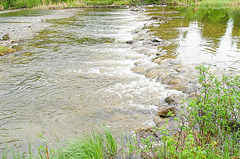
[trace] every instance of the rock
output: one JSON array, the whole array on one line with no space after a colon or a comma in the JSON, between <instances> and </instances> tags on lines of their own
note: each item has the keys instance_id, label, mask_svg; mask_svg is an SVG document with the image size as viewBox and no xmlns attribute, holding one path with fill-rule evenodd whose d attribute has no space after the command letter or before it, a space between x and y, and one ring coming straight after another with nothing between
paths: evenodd
<instances>
[{"instance_id":1,"label":"rock","mask_svg":"<svg viewBox=\"0 0 240 159\"><path fill-rule=\"evenodd\" d=\"M156 43L163 42L161 41L163 40L158 37L154 37L151 41L155 43Z\"/></svg>"},{"instance_id":2,"label":"rock","mask_svg":"<svg viewBox=\"0 0 240 159\"><path fill-rule=\"evenodd\" d=\"M154 136L156 139L156 136L154 132L155 132L156 128L153 126L149 127L145 127L139 128L135 130L136 136L141 139L142 138L146 139L147 138L151 136Z\"/></svg>"},{"instance_id":3,"label":"rock","mask_svg":"<svg viewBox=\"0 0 240 159\"><path fill-rule=\"evenodd\" d=\"M142 49L138 52L141 54L147 54L148 52L148 50L146 49Z\"/></svg>"},{"instance_id":4,"label":"rock","mask_svg":"<svg viewBox=\"0 0 240 159\"><path fill-rule=\"evenodd\" d=\"M157 16L153 16L149 19L152 20L158 20L158 17Z\"/></svg>"},{"instance_id":5,"label":"rock","mask_svg":"<svg viewBox=\"0 0 240 159\"><path fill-rule=\"evenodd\" d=\"M198 83L199 79L197 78L194 79L189 81L189 83L196 84Z\"/></svg>"},{"instance_id":6,"label":"rock","mask_svg":"<svg viewBox=\"0 0 240 159\"><path fill-rule=\"evenodd\" d=\"M183 90L183 93L189 94L196 91L195 90L193 87L188 86L188 88L187 86L185 90Z\"/></svg>"},{"instance_id":7,"label":"rock","mask_svg":"<svg viewBox=\"0 0 240 159\"><path fill-rule=\"evenodd\" d=\"M153 120L156 126L157 127L155 133L154 131L155 137L156 135L159 140L162 136L167 135L163 133L162 134L163 130L168 130L166 131L170 134L168 135L172 135L178 130L179 122L172 117L164 118L156 115L156 116L153 117ZM176 115L176 117L181 117L178 115Z\"/></svg>"},{"instance_id":8,"label":"rock","mask_svg":"<svg viewBox=\"0 0 240 159\"><path fill-rule=\"evenodd\" d=\"M132 11L136 11L134 12L139 11L144 11L144 8L140 7L133 7L129 10Z\"/></svg>"},{"instance_id":9,"label":"rock","mask_svg":"<svg viewBox=\"0 0 240 159\"><path fill-rule=\"evenodd\" d=\"M0 53L0 56L4 56L5 54L4 53Z\"/></svg>"},{"instance_id":10,"label":"rock","mask_svg":"<svg viewBox=\"0 0 240 159\"><path fill-rule=\"evenodd\" d=\"M140 156L142 157L140 158L147 159L151 159L158 158L158 153L160 152L155 152L155 150L153 149L149 149L146 151L141 151Z\"/></svg>"},{"instance_id":11,"label":"rock","mask_svg":"<svg viewBox=\"0 0 240 159\"><path fill-rule=\"evenodd\" d=\"M157 58L153 60L154 63L161 64L161 61L163 61L159 58Z\"/></svg>"},{"instance_id":12,"label":"rock","mask_svg":"<svg viewBox=\"0 0 240 159\"><path fill-rule=\"evenodd\" d=\"M152 44L152 41L148 39L144 39L146 40L143 40L143 45L148 45Z\"/></svg>"},{"instance_id":13,"label":"rock","mask_svg":"<svg viewBox=\"0 0 240 159\"><path fill-rule=\"evenodd\" d=\"M189 87L184 83L185 84L171 85L166 87L169 89L175 89L176 90L184 92L182 93L186 92L186 91Z\"/></svg>"},{"instance_id":14,"label":"rock","mask_svg":"<svg viewBox=\"0 0 240 159\"><path fill-rule=\"evenodd\" d=\"M184 82L182 79L173 79L169 81L170 86L171 85L175 85L180 84Z\"/></svg>"},{"instance_id":15,"label":"rock","mask_svg":"<svg viewBox=\"0 0 240 159\"><path fill-rule=\"evenodd\" d=\"M165 60L164 64L165 63L168 65L178 65L182 62L181 61L180 59L176 59L169 58L165 59Z\"/></svg>"},{"instance_id":16,"label":"rock","mask_svg":"<svg viewBox=\"0 0 240 159\"><path fill-rule=\"evenodd\" d=\"M137 67L134 67L130 70L136 73L143 74L147 73L146 72L146 68L144 68L136 66Z\"/></svg>"},{"instance_id":17,"label":"rock","mask_svg":"<svg viewBox=\"0 0 240 159\"><path fill-rule=\"evenodd\" d=\"M126 41L127 44L133 44L133 41L131 40Z\"/></svg>"},{"instance_id":18,"label":"rock","mask_svg":"<svg viewBox=\"0 0 240 159\"><path fill-rule=\"evenodd\" d=\"M159 115L155 115L153 118L153 120L156 126L158 127L162 126L167 123L167 118L160 117Z\"/></svg>"},{"instance_id":19,"label":"rock","mask_svg":"<svg viewBox=\"0 0 240 159\"><path fill-rule=\"evenodd\" d=\"M190 71L186 68L185 68L179 67L181 68L177 68L176 71L179 73L188 73Z\"/></svg>"},{"instance_id":20,"label":"rock","mask_svg":"<svg viewBox=\"0 0 240 159\"><path fill-rule=\"evenodd\" d=\"M8 33L6 34L2 37L3 40L6 41L10 39L10 35Z\"/></svg>"},{"instance_id":21,"label":"rock","mask_svg":"<svg viewBox=\"0 0 240 159\"><path fill-rule=\"evenodd\" d=\"M179 99L177 95L173 94L169 96L164 99L166 103L168 103L170 105L177 105L179 101Z\"/></svg>"},{"instance_id":22,"label":"rock","mask_svg":"<svg viewBox=\"0 0 240 159\"><path fill-rule=\"evenodd\" d=\"M140 65L144 63L144 61L137 61L133 64L136 66Z\"/></svg>"},{"instance_id":23,"label":"rock","mask_svg":"<svg viewBox=\"0 0 240 159\"><path fill-rule=\"evenodd\" d=\"M176 107L170 106L165 106L167 107L160 108L157 113L159 113L157 114L161 117L171 117L172 115L175 116L177 114L178 110ZM171 115L168 114L171 113Z\"/></svg>"},{"instance_id":24,"label":"rock","mask_svg":"<svg viewBox=\"0 0 240 159\"><path fill-rule=\"evenodd\" d=\"M145 76L148 78L154 79L158 77L159 73L162 72L162 69L156 68L151 68L153 69L148 69Z\"/></svg>"}]
</instances>

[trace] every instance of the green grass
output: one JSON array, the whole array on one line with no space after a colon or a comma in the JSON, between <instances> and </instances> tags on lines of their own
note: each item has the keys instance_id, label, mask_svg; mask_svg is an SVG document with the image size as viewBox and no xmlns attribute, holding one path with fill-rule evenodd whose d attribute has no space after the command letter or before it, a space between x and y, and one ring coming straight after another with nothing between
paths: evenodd
<instances>
[{"instance_id":1,"label":"green grass","mask_svg":"<svg viewBox=\"0 0 240 159\"><path fill-rule=\"evenodd\" d=\"M166 0L165 3L169 3L184 4L196 5L203 6L235 6L240 4L240 1L238 0L176 0L178 1L172 0Z\"/></svg>"},{"instance_id":2,"label":"green grass","mask_svg":"<svg viewBox=\"0 0 240 159\"><path fill-rule=\"evenodd\" d=\"M105 134L103 134L98 131L92 131L91 133L87 134L80 138L76 138L71 141L68 142L67 146L59 150L59 155L57 158L65 159L76 158L74 159L81 158L101 159L106 158L112 158L116 155L117 151L117 145L116 140L110 132L106 127L103 127L104 133Z\"/></svg>"},{"instance_id":3,"label":"green grass","mask_svg":"<svg viewBox=\"0 0 240 159\"><path fill-rule=\"evenodd\" d=\"M30 159L50 159L48 158L55 159L98 159L113 158L116 156L117 152L117 140L112 134L109 129L103 126L101 132L97 130L92 130L91 132L87 133L80 137L73 138L73 139L68 141L66 145L62 146L62 148L52 148L48 147L48 144L45 140L44 144L39 147L38 150L32 150L31 142L28 139L28 152L19 152L15 154L13 150L10 150L10 151L6 149L2 157L4 159L12 158L17 159L23 159L21 158ZM33 153L37 151L37 155Z\"/></svg>"}]
</instances>

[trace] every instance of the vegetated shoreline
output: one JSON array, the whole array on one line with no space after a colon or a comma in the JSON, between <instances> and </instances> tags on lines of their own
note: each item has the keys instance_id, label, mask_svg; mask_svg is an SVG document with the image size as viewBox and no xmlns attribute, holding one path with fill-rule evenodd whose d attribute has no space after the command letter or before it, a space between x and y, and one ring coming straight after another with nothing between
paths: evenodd
<instances>
[{"instance_id":1,"label":"vegetated shoreline","mask_svg":"<svg viewBox=\"0 0 240 159\"><path fill-rule=\"evenodd\" d=\"M240 3L239 1L235 0L221 1L223 0L189 0L183 0L179 1L173 0L143 0L104 0L100 1L96 0L90 0L86 1L82 0L75 0L71 1L67 0L61 0L45 1L41 0L37 1L24 1L18 0L14 1L10 1L6 0L8 1L3 1L0 5L0 9L10 9L14 8L16 9L23 8L44 9L66 9L74 7L94 7L100 5L114 5L118 6L129 5L153 5L151 4L160 5L183 5L204 6L238 6Z\"/></svg>"}]
</instances>

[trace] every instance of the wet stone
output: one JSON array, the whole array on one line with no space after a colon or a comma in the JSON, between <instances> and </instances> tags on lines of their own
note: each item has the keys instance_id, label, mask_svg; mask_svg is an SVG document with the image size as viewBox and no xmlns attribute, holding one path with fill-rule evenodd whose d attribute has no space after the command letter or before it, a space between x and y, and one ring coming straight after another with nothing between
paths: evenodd
<instances>
[{"instance_id":1,"label":"wet stone","mask_svg":"<svg viewBox=\"0 0 240 159\"><path fill-rule=\"evenodd\" d=\"M175 116L177 114L178 110L176 107L171 106L167 106L167 107L160 108L157 113L159 113L157 114L161 117L168 117ZM170 116L169 114L170 112Z\"/></svg>"},{"instance_id":2,"label":"wet stone","mask_svg":"<svg viewBox=\"0 0 240 159\"><path fill-rule=\"evenodd\" d=\"M133 44L133 41L131 40L126 41L127 44Z\"/></svg>"},{"instance_id":3,"label":"wet stone","mask_svg":"<svg viewBox=\"0 0 240 159\"><path fill-rule=\"evenodd\" d=\"M179 102L179 97L177 95L173 94L169 96L164 99L166 103L168 103L170 105L177 105Z\"/></svg>"},{"instance_id":4,"label":"wet stone","mask_svg":"<svg viewBox=\"0 0 240 159\"><path fill-rule=\"evenodd\" d=\"M6 41L10 39L10 35L8 33L6 34L2 37L3 40Z\"/></svg>"},{"instance_id":5,"label":"wet stone","mask_svg":"<svg viewBox=\"0 0 240 159\"><path fill-rule=\"evenodd\" d=\"M134 67L130 70L136 73L143 74L147 73L146 72L146 68L135 66L137 67Z\"/></svg>"},{"instance_id":6,"label":"wet stone","mask_svg":"<svg viewBox=\"0 0 240 159\"><path fill-rule=\"evenodd\" d=\"M153 60L154 63L161 64L161 61L163 61L159 58L157 58Z\"/></svg>"}]
</instances>

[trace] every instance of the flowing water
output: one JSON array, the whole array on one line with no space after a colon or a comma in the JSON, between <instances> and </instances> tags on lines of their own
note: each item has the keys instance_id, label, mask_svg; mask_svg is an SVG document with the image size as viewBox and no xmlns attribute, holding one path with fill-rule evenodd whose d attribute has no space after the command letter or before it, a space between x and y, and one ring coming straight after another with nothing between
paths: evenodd
<instances>
[{"instance_id":1,"label":"flowing water","mask_svg":"<svg viewBox=\"0 0 240 159\"><path fill-rule=\"evenodd\" d=\"M150 58L137 52L144 46L140 45L133 47L125 42L134 38L133 30L143 27L146 22L139 15L132 12L128 9L105 9L73 9L69 17L48 19L44 24L48 27L40 31L26 43L20 52L0 58L0 77L1 81L0 92L0 151L7 145L27 151L27 140L31 141L33 146L39 146L40 142L37 136L41 133L47 138L57 138L61 140L81 134L100 124L105 124L112 130L132 130L139 127L153 124L152 117L156 112L159 104L163 103L163 99L170 94L180 92L165 89L161 83L148 79L143 75L133 73L131 69L139 58L149 65L157 65L150 62ZM193 45L188 43L193 37L200 38L201 26L197 20L189 22L189 26L170 27L174 21L170 22L167 27L148 27L151 31L165 39L178 44L177 47L166 46L169 52L170 56L180 56L186 61L194 63L191 58L186 58L182 53L192 49ZM234 47L231 53L222 55L216 51L223 50L208 42L202 40L199 46L203 45L204 53L197 53L207 58L214 52L215 56L225 59L225 55L230 58L229 62L234 62L231 58L239 59L239 35L230 36L232 21L227 19L225 34L218 38L217 44L225 43L230 47L229 41L223 41L231 39ZM13 12L7 16L0 16L2 21L1 26L18 22L21 27L26 27L32 21L44 14L53 14L58 11L23 11ZM148 9L147 13L155 14L157 9L153 7ZM231 66L238 70L239 63ZM167 33L169 27L171 34ZM199 47L193 48L194 52Z\"/></svg>"},{"instance_id":2,"label":"flowing water","mask_svg":"<svg viewBox=\"0 0 240 159\"><path fill-rule=\"evenodd\" d=\"M29 40L23 50L19 53L0 58L1 82L0 133L1 149L8 143L18 148L27 147L27 137L31 140L33 146L38 143L37 137L41 132L46 137L64 139L84 132L99 124L104 124L108 126L113 130L129 130L146 125L152 125L152 117L155 113L157 109L157 105L161 102L163 98L176 91L165 90L164 86L158 82L145 78L145 76L136 74L131 71L135 61L138 59L149 61L149 65L152 65L148 58L137 53L138 48L133 49L125 42L133 38L132 30L143 27L144 23L137 15L133 14L127 9L86 9L84 10L76 9L73 16L66 18L46 20L53 25L37 33L32 40ZM130 56L135 58L126 58L126 56Z\"/></svg>"}]
</instances>

